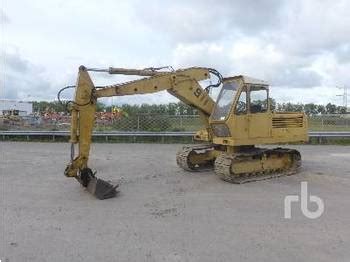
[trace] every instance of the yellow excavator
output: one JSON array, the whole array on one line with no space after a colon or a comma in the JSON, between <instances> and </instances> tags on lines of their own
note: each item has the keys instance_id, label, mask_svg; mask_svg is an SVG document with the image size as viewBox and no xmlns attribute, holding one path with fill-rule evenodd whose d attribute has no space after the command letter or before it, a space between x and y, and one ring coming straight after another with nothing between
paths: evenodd
<instances>
[{"instance_id":1,"label":"yellow excavator","mask_svg":"<svg viewBox=\"0 0 350 262\"><path fill-rule=\"evenodd\" d=\"M178 166L188 171L198 171L211 167L222 180L232 183L242 183L292 174L296 173L301 164L301 156L297 150L277 147L273 149L256 147L256 145L298 142L308 141L307 130L307 119L304 113L284 113L274 112L271 108L271 100L269 96L269 86L267 82L242 75L238 76L223 78L217 70L209 68L197 67L176 70L159 68L133 69L115 68L99 69L80 66L76 86L71 86L61 89L58 95L66 88L75 88L74 100L70 101L71 119L71 132L70 136L71 150L71 161L64 172L67 177L74 177L90 192L100 199L113 198L117 193L117 186L96 177L94 172L88 167L88 162L97 98L106 97L153 93L165 90L185 103L197 109L205 129L197 131L194 138L204 143L183 147L177 154L176 159ZM117 74L143 76L144 78L132 81L106 86L95 86L90 77L89 71ZM209 79L213 75L219 81L204 88L200 85L200 81ZM214 87L222 87L216 102L211 98L209 90ZM79 150L77 155L73 152L77 143Z\"/></svg>"}]
</instances>

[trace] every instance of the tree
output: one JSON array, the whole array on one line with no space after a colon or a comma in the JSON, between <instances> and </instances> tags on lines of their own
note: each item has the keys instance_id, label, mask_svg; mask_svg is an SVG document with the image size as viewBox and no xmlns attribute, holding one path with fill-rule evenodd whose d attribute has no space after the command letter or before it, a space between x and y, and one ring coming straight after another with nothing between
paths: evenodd
<instances>
[{"instance_id":1,"label":"tree","mask_svg":"<svg viewBox=\"0 0 350 262\"><path fill-rule=\"evenodd\" d=\"M167 111L169 115L177 115L178 113L178 104L176 103L169 103L167 106Z\"/></svg>"},{"instance_id":2,"label":"tree","mask_svg":"<svg viewBox=\"0 0 350 262\"><path fill-rule=\"evenodd\" d=\"M106 110L106 107L104 103L98 101L96 104L96 111L98 112L102 112Z\"/></svg>"},{"instance_id":3,"label":"tree","mask_svg":"<svg viewBox=\"0 0 350 262\"><path fill-rule=\"evenodd\" d=\"M304 112L308 115L316 115L318 112L317 107L318 106L313 103L308 103L310 104L305 104L304 107Z\"/></svg>"},{"instance_id":4,"label":"tree","mask_svg":"<svg viewBox=\"0 0 350 262\"><path fill-rule=\"evenodd\" d=\"M346 114L347 112L346 107L342 106L338 106L336 110L337 113L340 114Z\"/></svg>"},{"instance_id":5,"label":"tree","mask_svg":"<svg viewBox=\"0 0 350 262\"><path fill-rule=\"evenodd\" d=\"M198 110L191 106L180 101L176 103L162 104L148 104L134 105L124 104L118 107L129 116L135 116L141 114L176 115L198 115ZM346 108L342 106L337 106L329 102L326 106L309 103L304 105L300 103L295 104L293 103L277 103L273 98L269 98L270 100L271 109L283 112L304 112L308 115L325 114L346 114ZM33 111L38 113L51 112L63 112L68 113L67 106L61 104L57 101L33 101ZM107 106L98 100L96 107L97 112L112 112L113 106ZM259 101L262 103L265 101Z\"/></svg>"},{"instance_id":6,"label":"tree","mask_svg":"<svg viewBox=\"0 0 350 262\"><path fill-rule=\"evenodd\" d=\"M49 103L51 102L43 101L34 101L32 102L33 104L33 111L39 113L43 112L49 107Z\"/></svg>"},{"instance_id":7,"label":"tree","mask_svg":"<svg viewBox=\"0 0 350 262\"><path fill-rule=\"evenodd\" d=\"M325 114L326 113L326 109L324 105L317 105L317 113L320 114Z\"/></svg>"},{"instance_id":8,"label":"tree","mask_svg":"<svg viewBox=\"0 0 350 262\"><path fill-rule=\"evenodd\" d=\"M38 113L49 112L66 112L68 111L65 104L61 104L60 102L56 101L49 102L47 101L42 101L36 102L38 101L33 101L33 111Z\"/></svg>"},{"instance_id":9,"label":"tree","mask_svg":"<svg viewBox=\"0 0 350 262\"><path fill-rule=\"evenodd\" d=\"M337 109L336 105L329 103L328 103L325 108L326 108L326 113L329 114L334 114L336 113L336 109Z\"/></svg>"},{"instance_id":10,"label":"tree","mask_svg":"<svg viewBox=\"0 0 350 262\"><path fill-rule=\"evenodd\" d=\"M288 103L282 103L284 104L280 104L276 107L278 107L279 111L284 112L298 112L303 111L304 107L303 104L299 104L298 102L298 104Z\"/></svg>"},{"instance_id":11,"label":"tree","mask_svg":"<svg viewBox=\"0 0 350 262\"><path fill-rule=\"evenodd\" d=\"M277 108L276 101L275 99L271 98L269 98L270 106L271 110L273 111Z\"/></svg>"}]
</instances>

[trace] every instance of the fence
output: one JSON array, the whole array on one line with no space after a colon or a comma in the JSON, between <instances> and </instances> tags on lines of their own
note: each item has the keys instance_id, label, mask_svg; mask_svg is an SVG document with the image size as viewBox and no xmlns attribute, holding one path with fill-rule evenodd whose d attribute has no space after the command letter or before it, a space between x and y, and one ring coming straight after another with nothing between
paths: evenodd
<instances>
[{"instance_id":1,"label":"fence","mask_svg":"<svg viewBox=\"0 0 350 262\"><path fill-rule=\"evenodd\" d=\"M107 122L99 121L97 119L95 130L100 131L110 131L114 130L127 131L153 131L157 132L164 131L196 131L202 128L203 126L198 115L139 115L133 117L114 119ZM313 116L309 117L309 131L350 131L350 114L348 115L331 115Z\"/></svg>"},{"instance_id":2,"label":"fence","mask_svg":"<svg viewBox=\"0 0 350 262\"><path fill-rule=\"evenodd\" d=\"M124 117L116 119L113 119L107 122L97 120L96 122L95 129L99 131L115 130L128 131L152 131L156 132L165 131L195 131L202 128L202 124L198 115L138 115L136 116L128 117Z\"/></svg>"},{"instance_id":3,"label":"fence","mask_svg":"<svg viewBox=\"0 0 350 262\"><path fill-rule=\"evenodd\" d=\"M200 119L198 115L153 115L145 114L136 116L109 118L107 119L96 117L95 130L104 132L109 131L130 131L134 132L138 131L157 132L176 132L197 131L203 127ZM50 131L69 130L70 123L69 117L66 116L58 119L36 119L35 121L26 119L19 121L12 121L12 123L2 124L0 122L0 130L41 130ZM309 131L350 131L350 114L346 115L325 115L309 117Z\"/></svg>"},{"instance_id":4,"label":"fence","mask_svg":"<svg viewBox=\"0 0 350 262\"><path fill-rule=\"evenodd\" d=\"M342 115L325 115L313 116L309 117L309 129L315 131L345 131L350 130L350 114L344 114Z\"/></svg>"}]
</instances>

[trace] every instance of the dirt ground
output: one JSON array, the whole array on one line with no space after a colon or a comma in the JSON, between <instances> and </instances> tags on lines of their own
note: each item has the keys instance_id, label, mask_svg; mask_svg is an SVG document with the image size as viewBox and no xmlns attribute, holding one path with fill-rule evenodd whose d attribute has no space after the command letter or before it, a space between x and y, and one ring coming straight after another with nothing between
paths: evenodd
<instances>
[{"instance_id":1,"label":"dirt ground","mask_svg":"<svg viewBox=\"0 0 350 262\"><path fill-rule=\"evenodd\" d=\"M100 201L89 194L73 179L64 177L63 171L69 160L69 145L64 143L39 143L1 142L0 146L1 212L0 245L0 260L9 262L34 261L237 261L350 261L350 146L295 146L301 151L304 166L298 175L239 185L230 184L222 181L211 171L200 173L189 173L177 168L175 161L175 153L182 145L136 144L93 144L90 166L98 171L97 175L107 180L122 181L118 198ZM304 216L298 203L292 203L292 219L284 219L284 200L287 195L300 195L300 183L307 180L309 194L320 197L324 201L325 211L318 219L310 219ZM317 206L311 203L308 209L315 210Z\"/></svg>"}]
</instances>

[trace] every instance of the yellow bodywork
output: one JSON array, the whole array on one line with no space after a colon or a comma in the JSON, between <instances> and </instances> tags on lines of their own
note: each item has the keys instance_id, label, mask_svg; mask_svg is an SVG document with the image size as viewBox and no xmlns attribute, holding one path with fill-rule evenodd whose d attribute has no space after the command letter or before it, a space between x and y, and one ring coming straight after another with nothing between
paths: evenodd
<instances>
[{"instance_id":1,"label":"yellow bodywork","mask_svg":"<svg viewBox=\"0 0 350 262\"><path fill-rule=\"evenodd\" d=\"M243 76L238 76L227 78L224 82L234 81L238 85L236 93L231 107L224 119L216 119L212 116L208 119L213 132L213 142L216 144L231 146L235 146L284 143L293 142L306 142L308 139L307 131L308 129L307 118L304 113L278 112L272 112L269 95L269 87L266 82ZM250 93L261 90L266 90L266 109L262 112L252 112L251 109ZM236 113L236 109L243 91L246 95L246 111L240 114ZM217 127L221 128L227 128L228 131L225 135L215 131Z\"/></svg>"},{"instance_id":2,"label":"yellow bodywork","mask_svg":"<svg viewBox=\"0 0 350 262\"><path fill-rule=\"evenodd\" d=\"M106 70L100 70L88 69L81 65L79 72L75 92L75 97L71 105L71 141L72 145L71 160L65 171L65 176L77 178L85 187L92 178L98 186L100 191L110 191L111 186L105 187L104 181L100 182L88 167L88 162L97 98L106 97L153 93L165 90L185 103L197 108L205 129L197 131L194 138L202 141L206 141L209 146L186 151L188 155L182 153L178 155L178 164L188 170L202 163L212 163L215 159L215 172L224 180L232 182L243 181L239 174L255 173L263 173L267 170L283 170L287 167L297 167L300 156L299 152L286 149L268 150L255 150L253 145L298 142L308 141L307 130L307 119L304 113L281 113L272 111L268 84L263 81L244 76L237 76L223 79L215 69L195 67L173 71L160 71L152 69L137 70L133 69L113 68ZM102 87L95 87L87 71L100 71L112 74L137 75L146 77L134 81ZM218 86L222 83L222 89L216 103L210 96L208 91L201 86L199 82L210 78L211 73L219 78ZM74 144L78 144L79 153L75 156ZM102 194L100 198L112 197ZM240 151L245 153L238 158ZM187 166L186 161L190 162L192 166ZM91 190L95 190L95 184Z\"/></svg>"},{"instance_id":3,"label":"yellow bodywork","mask_svg":"<svg viewBox=\"0 0 350 262\"><path fill-rule=\"evenodd\" d=\"M185 103L196 107L200 112L201 118L206 129L198 133L197 138L207 142L211 140L209 129L209 124L208 119L215 105L214 101L204 89L200 86L198 82L209 78L210 74L207 68L196 68L196 67L170 72L159 72L146 70L135 72L137 70L121 69L109 69L115 74L131 74L138 73L150 77L116 85L106 86L98 89L94 86L86 68L82 65L79 70L74 99L71 110L72 119L71 120L71 137L70 141L73 145L78 143L79 147L78 157L73 157L71 162L67 167L65 171L65 175L71 177L77 177L79 170L87 167L96 107L97 98L104 97L153 93L165 90Z\"/></svg>"}]
</instances>

